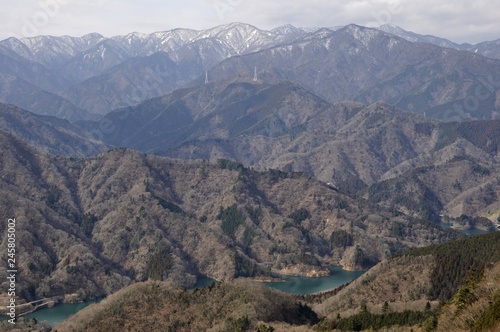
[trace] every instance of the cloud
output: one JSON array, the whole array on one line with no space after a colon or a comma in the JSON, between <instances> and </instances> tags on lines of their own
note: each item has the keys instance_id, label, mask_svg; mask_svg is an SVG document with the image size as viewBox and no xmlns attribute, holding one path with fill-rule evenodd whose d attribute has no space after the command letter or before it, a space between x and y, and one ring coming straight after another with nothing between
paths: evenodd
<instances>
[{"instance_id":1,"label":"cloud","mask_svg":"<svg viewBox=\"0 0 500 332\"><path fill-rule=\"evenodd\" d=\"M473 43L488 40L492 40L500 38L500 22L497 17L500 17L500 5L499 1L489 0L467 1L461 0L441 2L437 2L430 0L422 0L418 2L407 0L401 0L402 14L394 16L394 24L399 25L408 30L423 34L430 34L450 39L456 42L469 42Z\"/></svg>"},{"instance_id":2,"label":"cloud","mask_svg":"<svg viewBox=\"0 0 500 332\"><path fill-rule=\"evenodd\" d=\"M97 32L109 36L137 31L146 33L181 27L202 29L232 22L245 22L264 29L269 29L283 24L290 23L296 26L335 26L353 23L370 26L392 23L408 30L423 34L432 34L460 42L476 42L500 38L500 3L495 0L477 0L472 2L461 0L436 2L432 0L354 0L350 1L330 0L278 0L272 1L252 0L195 0L173 1L145 0L138 1L126 0L45 0L38 1L26 0L18 0L14 2L5 1L0 11L0 19L3 23L0 29L0 38L46 34L59 35L81 35L91 32Z\"/></svg>"},{"instance_id":3,"label":"cloud","mask_svg":"<svg viewBox=\"0 0 500 332\"><path fill-rule=\"evenodd\" d=\"M104 17L98 13L103 9L106 0L91 0L87 1L79 0L44 0L36 2L27 0L19 0L15 2L9 2L2 4L4 11L0 12L0 20L4 23L0 31L0 37L6 37L10 36L23 37L47 34L61 35L66 34L73 35L91 32L93 22L97 23L106 22ZM91 20L96 17L100 21ZM107 24L101 24L105 28Z\"/></svg>"}]
</instances>

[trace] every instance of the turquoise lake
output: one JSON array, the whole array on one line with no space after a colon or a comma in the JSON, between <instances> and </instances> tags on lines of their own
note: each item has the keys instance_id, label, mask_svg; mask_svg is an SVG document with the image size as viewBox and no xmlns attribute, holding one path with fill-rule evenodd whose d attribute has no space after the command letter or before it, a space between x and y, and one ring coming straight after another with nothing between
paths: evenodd
<instances>
[{"instance_id":1,"label":"turquoise lake","mask_svg":"<svg viewBox=\"0 0 500 332\"><path fill-rule=\"evenodd\" d=\"M268 286L295 295L306 294L310 294L328 290L338 287L357 278L365 272L359 271L346 271L339 267L334 267L331 271L331 275L327 277L312 278L302 277L284 277L285 282L274 282L264 283ZM85 307L96 301L88 301L88 302L73 304L58 304L51 308L42 309L21 317L31 318L35 318L39 321L44 321L53 326L61 322ZM200 278L194 288L201 288L207 286L216 281L209 278Z\"/></svg>"},{"instance_id":2,"label":"turquoise lake","mask_svg":"<svg viewBox=\"0 0 500 332\"><path fill-rule=\"evenodd\" d=\"M49 325L53 326L61 322L70 316L76 313L87 306L97 301L86 301L88 302L76 303L68 303L58 304L51 308L42 309L40 310L24 316L28 318L35 318L39 321L46 321Z\"/></svg>"},{"instance_id":3,"label":"turquoise lake","mask_svg":"<svg viewBox=\"0 0 500 332\"><path fill-rule=\"evenodd\" d=\"M30 319L35 317L39 322L44 321L51 326L53 326L61 322L70 316L76 313L87 306L97 301L88 301L81 303L70 303L56 304L54 307L41 309L29 314L18 317L18 321L26 318ZM6 320L9 318L2 317L2 320Z\"/></svg>"},{"instance_id":4,"label":"turquoise lake","mask_svg":"<svg viewBox=\"0 0 500 332\"><path fill-rule=\"evenodd\" d=\"M266 283L267 286L289 293L296 295L307 294L311 294L333 289L354 280L363 274L365 271L345 271L339 266L331 269L331 275L326 277L313 278L303 277L284 277L285 281L283 282L272 282Z\"/></svg>"},{"instance_id":5,"label":"turquoise lake","mask_svg":"<svg viewBox=\"0 0 500 332\"><path fill-rule=\"evenodd\" d=\"M331 275L326 277L313 278L303 277L293 277L283 276L284 282L272 282L264 283L268 286L294 295L311 294L329 290L336 288L346 283L353 281L364 273L363 271L345 271L339 266L331 268ZM51 308L42 309L21 317L31 318L35 318L40 321L46 321L49 325L53 326L61 322L78 311L95 302L96 301L88 301L88 302L73 304L58 304ZM200 278L194 288L202 288L207 286L216 281L206 277ZM473 229L460 232L468 235L472 235L488 233L487 231ZM449 228L452 224L440 223L441 228ZM7 320L7 317L2 317L1 320Z\"/></svg>"},{"instance_id":6,"label":"turquoise lake","mask_svg":"<svg viewBox=\"0 0 500 332\"><path fill-rule=\"evenodd\" d=\"M469 229L467 230L457 230L457 231L467 235L476 235L490 233L490 231L486 231L478 229ZM442 228L444 229L451 228L452 224L446 223L439 223L438 225Z\"/></svg>"}]
</instances>

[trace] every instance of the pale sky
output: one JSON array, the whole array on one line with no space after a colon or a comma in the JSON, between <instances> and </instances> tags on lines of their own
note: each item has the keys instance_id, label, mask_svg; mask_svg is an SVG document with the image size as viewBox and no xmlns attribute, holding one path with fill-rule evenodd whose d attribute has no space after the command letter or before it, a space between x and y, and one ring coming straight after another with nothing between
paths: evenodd
<instances>
[{"instance_id":1,"label":"pale sky","mask_svg":"<svg viewBox=\"0 0 500 332\"><path fill-rule=\"evenodd\" d=\"M349 1L335 0L206 0L190 0L170 1L148 0L135 1L129 0L21 0L13 1L3 0L0 9L0 40L11 36L22 37L37 35L64 35L79 36L92 32L97 32L108 37L135 32L149 33L179 28L203 29L233 22L249 23L261 29L270 29L288 23L298 27L332 27L353 23L365 26L378 26L389 23L420 34L429 34L446 38L459 43L465 42L474 43L500 38L500 0L450 1L422 0L376 0L372 1L358 0Z\"/></svg>"}]
</instances>

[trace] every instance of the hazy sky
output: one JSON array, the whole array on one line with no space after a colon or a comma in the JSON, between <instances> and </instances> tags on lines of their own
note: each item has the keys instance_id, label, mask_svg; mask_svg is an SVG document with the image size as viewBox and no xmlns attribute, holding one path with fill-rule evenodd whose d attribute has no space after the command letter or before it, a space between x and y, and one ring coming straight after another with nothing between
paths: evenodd
<instances>
[{"instance_id":1,"label":"hazy sky","mask_svg":"<svg viewBox=\"0 0 500 332\"><path fill-rule=\"evenodd\" d=\"M0 40L12 36L22 37L36 35L66 35L79 36L92 32L97 32L109 37L136 31L147 33L181 27L186 28L202 29L232 22L242 22L251 24L262 29L268 29L288 23L299 27L336 26L352 23L367 26L377 26L388 23L422 34L431 34L450 39L456 42L468 42L472 43L500 38L500 0L450 1L422 0L376 0L372 1L358 0L351 1L331 0L193 0L168 1L150 0L20 0L12 1L4 0L0 8Z\"/></svg>"}]
</instances>

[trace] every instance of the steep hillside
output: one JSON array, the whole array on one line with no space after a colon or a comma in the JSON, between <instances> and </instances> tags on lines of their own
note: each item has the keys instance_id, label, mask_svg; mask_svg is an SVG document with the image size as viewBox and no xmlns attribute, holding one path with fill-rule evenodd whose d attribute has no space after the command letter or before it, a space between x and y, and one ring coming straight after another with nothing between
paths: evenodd
<instances>
[{"instance_id":1,"label":"steep hillside","mask_svg":"<svg viewBox=\"0 0 500 332\"><path fill-rule=\"evenodd\" d=\"M134 148L145 152L185 159L229 159L260 169L274 168L286 171L306 172L325 182L352 194L363 195L372 202L394 207L408 214L438 221L440 213L455 218L464 214L472 216L484 216L493 220L499 208L496 196L499 192L496 183L499 160L498 152L500 125L499 120L442 123L431 119L400 110L381 102L367 106L350 102L331 104L293 83L266 84L252 81L238 80L218 83L211 83L187 89L182 89L139 105L118 110L107 115L98 123L81 123L84 130L102 133L103 140L112 145ZM484 188L489 196L484 199L481 192Z\"/></svg>"},{"instance_id":2,"label":"steep hillside","mask_svg":"<svg viewBox=\"0 0 500 332\"><path fill-rule=\"evenodd\" d=\"M86 111L76 106L67 100L57 94L58 90L68 85L70 81L63 77L34 62L30 62L16 54L11 52L5 53L0 50L0 102L9 103L38 114L55 116L73 121L80 120L91 120L95 119Z\"/></svg>"},{"instance_id":3,"label":"steep hillside","mask_svg":"<svg viewBox=\"0 0 500 332\"><path fill-rule=\"evenodd\" d=\"M380 263L355 281L344 287L327 293L301 297L313 304L313 308L320 317L326 317L315 327L317 331L369 331L376 329L403 331L494 331L500 322L500 318L495 310L498 305L500 254L499 246L500 232L477 236L440 245L418 249Z\"/></svg>"},{"instance_id":4,"label":"steep hillside","mask_svg":"<svg viewBox=\"0 0 500 332\"><path fill-rule=\"evenodd\" d=\"M492 121L475 121L459 123L441 123L437 125L425 124L419 125L416 130L427 133L435 141L432 150L392 169L383 176L380 182L375 184L368 189L368 196L370 201L396 207L406 213L411 213L437 220L439 214L452 218L457 218L462 215L477 216L482 216L496 221L500 207L497 196L500 192L498 177L498 162L500 139L498 135L500 124L496 119Z\"/></svg>"},{"instance_id":5,"label":"steep hillside","mask_svg":"<svg viewBox=\"0 0 500 332\"><path fill-rule=\"evenodd\" d=\"M457 50L464 48L442 39L426 36L408 37L408 32L390 28L384 31L351 25L340 28L297 29L292 26L285 26L270 31L262 30L244 23L233 23L204 30L177 29L149 34L134 33L107 38L97 34L90 34L79 38L42 36L19 39L11 38L0 42L0 92L9 98L0 99L35 112L43 111L39 104L28 105L16 91L26 90L27 84L31 87L26 94L53 93L74 109L83 109L90 114L106 114L115 108L134 105L177 89L200 84L207 78L212 83L240 77L253 78L255 69L259 80L268 83L291 81L332 102L352 100L368 104L382 100L403 109L447 120L492 119L499 117L500 93L496 77L500 77L500 60L487 58L479 54L494 55L498 53L498 42L487 42L470 47L473 52ZM62 107L47 115L62 114Z\"/></svg>"},{"instance_id":6,"label":"steep hillside","mask_svg":"<svg viewBox=\"0 0 500 332\"><path fill-rule=\"evenodd\" d=\"M123 109L109 114L105 117L112 130L104 133L104 141L117 146L123 146L175 157L212 159L219 158L231 158L248 165L309 172L326 182L336 182L349 175L366 183L373 183L392 168L433 148L435 143L429 133L419 131L417 127L433 123L424 118L401 112L383 103L377 103L365 108L362 104L350 103L331 104L292 83L286 82L270 85L253 82L238 81L204 85L189 89L180 90L160 98L151 100L136 107ZM86 130L98 129L99 124L87 123Z\"/></svg>"},{"instance_id":7,"label":"steep hillside","mask_svg":"<svg viewBox=\"0 0 500 332\"><path fill-rule=\"evenodd\" d=\"M241 81L233 82L226 82L202 85L192 88L178 90L163 97L150 100L137 106L118 110L105 116L106 121L113 124L113 131L104 133L104 139L116 146L124 146L152 152L171 149L190 141L194 144L204 140L231 140L241 136L254 136L277 137L303 131L302 125L315 115L331 109L331 105L300 87L288 82L272 85ZM343 114L335 114L332 110L330 121L334 121ZM88 123L88 129L96 129L98 124ZM200 155L193 155L194 158L205 157Z\"/></svg>"},{"instance_id":8,"label":"steep hillside","mask_svg":"<svg viewBox=\"0 0 500 332\"><path fill-rule=\"evenodd\" d=\"M498 93L499 87L495 77L500 77L500 61L483 57L477 54L440 47L430 44L409 42L399 37L376 30L354 25L350 25L325 35L320 32L313 38L305 36L288 44L275 46L262 51L228 59L209 71L209 75L222 80L242 75L249 78L253 77L254 67L258 67L258 76L260 80L269 83L289 80L332 102L352 100L368 104L381 100L400 108L444 120L493 119L498 117Z\"/></svg>"},{"instance_id":9,"label":"steep hillside","mask_svg":"<svg viewBox=\"0 0 500 332\"><path fill-rule=\"evenodd\" d=\"M367 195L370 201L375 203L393 207L407 214L424 217L437 221L443 218L457 218L463 215L474 216L482 216L496 221L495 217L500 207L498 197L500 190L496 166L466 157L456 157L446 163L422 167L418 167L392 179L380 182L369 187Z\"/></svg>"},{"instance_id":10,"label":"steep hillside","mask_svg":"<svg viewBox=\"0 0 500 332\"><path fill-rule=\"evenodd\" d=\"M7 91L7 96L3 99L5 103L13 104L20 108L27 110L36 114L55 117L73 122L92 120L97 120L100 118L98 115L90 113L83 109L76 106L66 99L58 95L35 88L27 91ZM14 78L14 82L18 80Z\"/></svg>"},{"instance_id":11,"label":"steep hillside","mask_svg":"<svg viewBox=\"0 0 500 332\"><path fill-rule=\"evenodd\" d=\"M126 287L97 304L87 307L61 324L54 327L53 331L129 331L136 330L161 331L174 329L178 331L261 331L366 331L376 330L415 331L495 331L500 321L498 314L498 297L500 289L500 251L498 247L500 232L497 232L415 250L379 263L354 282L335 290L321 294L301 296L292 296L246 280L217 283L202 289L188 290L173 287L167 283L154 281L142 282ZM19 331L27 331L38 328L43 332L52 330L32 321L20 322ZM12 326L0 323L8 331Z\"/></svg>"},{"instance_id":12,"label":"steep hillside","mask_svg":"<svg viewBox=\"0 0 500 332\"><path fill-rule=\"evenodd\" d=\"M143 101L155 97L160 96L186 85L199 76L203 71L203 67L194 60L184 57L179 64L170 59L172 55L163 52L159 52L146 57L135 57L114 66L99 76L90 78L76 85L64 90L61 95L83 109L91 110L95 114L105 115L115 109L138 104ZM101 91L106 91L105 95Z\"/></svg>"},{"instance_id":13,"label":"steep hillside","mask_svg":"<svg viewBox=\"0 0 500 332\"><path fill-rule=\"evenodd\" d=\"M301 331L305 331L307 325L312 325L318 322L317 315L308 307L300 303L290 295L276 291L255 283L238 281L233 283L224 283L202 289L195 292L171 288L162 283L149 282L136 284L122 290L98 304L86 308L73 317L56 327L57 331L146 331L161 331L174 329L176 331L253 331L272 324L281 323L288 325L288 331L298 325L305 325Z\"/></svg>"},{"instance_id":14,"label":"steep hillside","mask_svg":"<svg viewBox=\"0 0 500 332\"><path fill-rule=\"evenodd\" d=\"M110 147L102 142L94 139L67 121L55 117L38 115L25 111L14 106L0 103L0 129L11 134L37 148L50 154L76 157L96 154L106 150Z\"/></svg>"},{"instance_id":15,"label":"steep hillside","mask_svg":"<svg viewBox=\"0 0 500 332\"><path fill-rule=\"evenodd\" d=\"M303 276L313 270L326 274L330 266L340 264L349 269L365 268L408 247L437 243L457 238L457 233L445 231L430 223L394 214L390 211L370 206L339 193L328 186L304 174L278 171L256 172L229 161L210 162L173 160L122 149L112 151L87 159L54 158L37 153L9 135L2 134L1 168L3 219L16 217L20 247L19 260L21 297L28 300L50 296L75 293L78 299L106 294L134 280L161 279L176 285L189 286L194 284L198 275L205 275L220 280L229 280L239 276L250 277L285 271Z\"/></svg>"},{"instance_id":16,"label":"steep hillside","mask_svg":"<svg viewBox=\"0 0 500 332\"><path fill-rule=\"evenodd\" d=\"M456 331L498 331L500 328L500 263L488 265L484 272L484 274L479 280L471 278L468 282L459 289L452 302L444 306L441 314L437 322L437 331L447 331L451 330Z\"/></svg>"},{"instance_id":17,"label":"steep hillside","mask_svg":"<svg viewBox=\"0 0 500 332\"><path fill-rule=\"evenodd\" d=\"M27 93L28 95L45 92L56 93L67 103L71 102L74 109L80 108L91 114L105 114L119 107L134 105L153 97L157 97L173 90L187 86L190 82L203 75L205 71L230 57L253 52L286 42L292 41L307 32L298 29L288 30L265 31L244 23L232 23L204 30L176 29L148 34L135 33L107 38L95 33L79 37L68 37L39 36L19 39L10 38L0 42L0 86L11 89L0 89L9 99L0 99L35 112L43 111L37 104L27 105L23 97L16 92L29 82L31 88ZM57 115L61 110L53 109L48 115Z\"/></svg>"},{"instance_id":18,"label":"steep hillside","mask_svg":"<svg viewBox=\"0 0 500 332\"><path fill-rule=\"evenodd\" d=\"M2 76L2 87L6 86L11 81L16 78L20 78L22 82L26 82L44 91L54 92L68 85L70 81L63 76L50 70L44 66L36 62L32 62L17 54L12 52L5 52L0 50L0 72Z\"/></svg>"}]
</instances>

